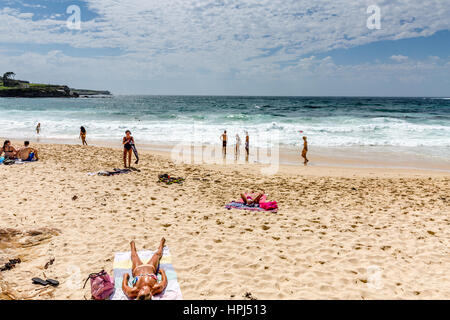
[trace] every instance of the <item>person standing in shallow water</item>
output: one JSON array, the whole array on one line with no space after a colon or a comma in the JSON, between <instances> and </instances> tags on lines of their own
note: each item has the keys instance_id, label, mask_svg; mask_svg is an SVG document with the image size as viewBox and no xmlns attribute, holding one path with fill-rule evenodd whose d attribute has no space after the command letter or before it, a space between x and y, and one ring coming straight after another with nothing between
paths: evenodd
<instances>
[{"instance_id":1,"label":"person standing in shallow water","mask_svg":"<svg viewBox=\"0 0 450 320\"><path fill-rule=\"evenodd\" d=\"M309 161L307 158L308 147L307 138L306 136L303 136L303 148L301 156L304 158L304 165L306 166Z\"/></svg>"},{"instance_id":2,"label":"person standing in shallow water","mask_svg":"<svg viewBox=\"0 0 450 320\"><path fill-rule=\"evenodd\" d=\"M36 131L37 135L39 135L41 130L41 125L39 122L36 127Z\"/></svg>"},{"instance_id":3,"label":"person standing in shallow water","mask_svg":"<svg viewBox=\"0 0 450 320\"><path fill-rule=\"evenodd\" d=\"M246 155L246 161L248 161L249 155L249 135L247 131L246 133L245 145Z\"/></svg>"},{"instance_id":4,"label":"person standing in shallow water","mask_svg":"<svg viewBox=\"0 0 450 320\"><path fill-rule=\"evenodd\" d=\"M223 147L222 148L223 155L226 156L227 146L227 132L225 129L224 132L221 136L222 144Z\"/></svg>"},{"instance_id":5,"label":"person standing in shallow water","mask_svg":"<svg viewBox=\"0 0 450 320\"><path fill-rule=\"evenodd\" d=\"M238 159L239 157L240 151L241 139L239 135L237 133L236 135L236 139L235 154L235 158Z\"/></svg>"},{"instance_id":6,"label":"person standing in shallow water","mask_svg":"<svg viewBox=\"0 0 450 320\"><path fill-rule=\"evenodd\" d=\"M127 134L123 138L124 153L123 156L124 166L125 168L129 168L131 167L132 144L134 144L134 139L131 135L131 132L128 130L126 130L125 134ZM128 159L128 167L127 166L127 157Z\"/></svg>"},{"instance_id":7,"label":"person standing in shallow water","mask_svg":"<svg viewBox=\"0 0 450 320\"><path fill-rule=\"evenodd\" d=\"M86 141L86 130L82 125L80 128L80 137L82 141L82 144L87 146L88 145Z\"/></svg>"}]
</instances>

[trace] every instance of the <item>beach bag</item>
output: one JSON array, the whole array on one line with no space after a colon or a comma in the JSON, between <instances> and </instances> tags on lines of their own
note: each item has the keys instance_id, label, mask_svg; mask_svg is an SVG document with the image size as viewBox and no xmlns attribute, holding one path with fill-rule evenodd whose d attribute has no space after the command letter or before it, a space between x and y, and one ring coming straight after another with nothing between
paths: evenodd
<instances>
[{"instance_id":1,"label":"beach bag","mask_svg":"<svg viewBox=\"0 0 450 320\"><path fill-rule=\"evenodd\" d=\"M15 164L15 160L10 159L6 158L3 162L4 165L11 165Z\"/></svg>"},{"instance_id":2,"label":"beach bag","mask_svg":"<svg viewBox=\"0 0 450 320\"><path fill-rule=\"evenodd\" d=\"M110 276L108 275L106 271L103 270L98 273L93 273L89 275L84 284L83 289L84 289L88 280L90 279L91 291L92 298L95 300L105 300L109 298L113 294L114 290L114 282Z\"/></svg>"},{"instance_id":3,"label":"beach bag","mask_svg":"<svg viewBox=\"0 0 450 320\"><path fill-rule=\"evenodd\" d=\"M261 201L259 204L260 208L264 209L265 210L271 210L278 209L278 206L276 201L273 201L269 202L265 202L261 203Z\"/></svg>"}]
</instances>

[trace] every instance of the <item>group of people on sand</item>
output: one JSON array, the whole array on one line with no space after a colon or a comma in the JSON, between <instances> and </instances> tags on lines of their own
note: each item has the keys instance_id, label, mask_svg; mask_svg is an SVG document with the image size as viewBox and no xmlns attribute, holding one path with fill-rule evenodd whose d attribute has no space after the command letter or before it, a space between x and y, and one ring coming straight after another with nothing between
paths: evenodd
<instances>
[{"instance_id":1,"label":"group of people on sand","mask_svg":"<svg viewBox=\"0 0 450 320\"><path fill-rule=\"evenodd\" d=\"M224 156L226 156L227 152L227 148L228 140L227 132L225 129L223 133L220 137L221 142L222 140L222 151ZM240 153L241 138L240 138L239 134L236 134L235 154L237 158ZM250 140L248 132L246 131L245 146L246 154L247 159L249 155L249 144Z\"/></svg>"},{"instance_id":2,"label":"group of people on sand","mask_svg":"<svg viewBox=\"0 0 450 320\"><path fill-rule=\"evenodd\" d=\"M0 150L0 155L1 157L3 153L5 159L16 160L18 159L23 161L27 161L38 160L39 158L37 149L30 147L30 145L29 141L25 141L23 147L17 149L13 146L12 146L10 141L9 140L5 140L3 145L1 149Z\"/></svg>"}]
</instances>

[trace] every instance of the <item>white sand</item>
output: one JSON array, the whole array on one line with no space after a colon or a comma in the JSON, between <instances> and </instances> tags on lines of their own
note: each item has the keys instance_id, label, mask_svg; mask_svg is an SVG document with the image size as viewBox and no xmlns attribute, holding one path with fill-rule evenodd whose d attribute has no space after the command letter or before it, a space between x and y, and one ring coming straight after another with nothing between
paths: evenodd
<instances>
[{"instance_id":1,"label":"white sand","mask_svg":"<svg viewBox=\"0 0 450 320\"><path fill-rule=\"evenodd\" d=\"M42 161L23 165L0 166L2 209L0 213L0 261L2 265L7 258L19 257L24 261L12 270L0 272L0 298L33 299L89 299L89 284L83 291L82 284L88 274L104 269L112 274L114 252L129 250L129 241L134 239L139 249L155 249L163 235L166 239L185 299L242 299L247 292L260 299L450 299L450 175L444 172L388 169L283 166L275 176L262 176L258 165L175 165L165 156L143 151L138 172L112 177L87 176L87 172L122 167L122 151L108 148L39 144ZM238 198L240 192L264 189L269 199L278 201L280 208L278 214L223 209L226 202ZM185 176L186 184L166 186L157 183L157 174L166 172L174 176ZM31 277L53 278L62 282L58 288L44 288L31 284ZM44 270L44 266L53 256L55 263Z\"/></svg>"}]
</instances>

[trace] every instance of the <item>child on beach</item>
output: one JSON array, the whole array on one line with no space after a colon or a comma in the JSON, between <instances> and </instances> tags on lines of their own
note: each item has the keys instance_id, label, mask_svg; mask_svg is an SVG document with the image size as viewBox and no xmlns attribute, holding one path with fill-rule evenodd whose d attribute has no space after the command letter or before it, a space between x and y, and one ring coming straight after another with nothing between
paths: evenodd
<instances>
[{"instance_id":1,"label":"child on beach","mask_svg":"<svg viewBox=\"0 0 450 320\"><path fill-rule=\"evenodd\" d=\"M82 125L80 128L80 137L82 141L82 144L87 146L88 145L86 141L86 130Z\"/></svg>"},{"instance_id":2,"label":"child on beach","mask_svg":"<svg viewBox=\"0 0 450 320\"><path fill-rule=\"evenodd\" d=\"M304 158L304 165L306 166L309 161L306 156L308 151L307 137L305 136L303 136L303 148L301 156Z\"/></svg>"},{"instance_id":3,"label":"child on beach","mask_svg":"<svg viewBox=\"0 0 450 320\"><path fill-rule=\"evenodd\" d=\"M127 157L128 159L128 164L129 164L128 168L132 167L131 166L132 144L133 146L134 142L134 138L131 136L131 132L128 130L126 130L125 134L127 135L124 137L123 138L124 154L123 155L124 167L127 168Z\"/></svg>"}]
</instances>

